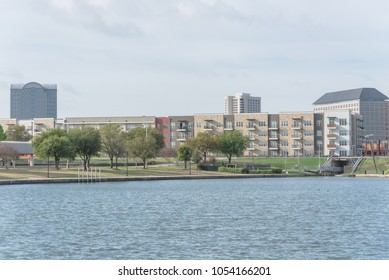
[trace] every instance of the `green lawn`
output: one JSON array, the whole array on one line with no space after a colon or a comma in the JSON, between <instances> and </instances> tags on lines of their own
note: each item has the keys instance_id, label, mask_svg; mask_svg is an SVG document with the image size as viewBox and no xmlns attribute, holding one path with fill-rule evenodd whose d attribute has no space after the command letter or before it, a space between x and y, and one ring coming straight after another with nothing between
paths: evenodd
<instances>
[{"instance_id":1,"label":"green lawn","mask_svg":"<svg viewBox=\"0 0 389 280\"><path fill-rule=\"evenodd\" d=\"M377 168L377 172L376 172L374 163L373 158L369 157L364 159L364 160L360 165L358 169L355 173L358 174L365 174L365 170L367 175L368 174L384 174L389 174L389 158L387 157L376 157L374 158L376 163Z\"/></svg>"},{"instance_id":2,"label":"green lawn","mask_svg":"<svg viewBox=\"0 0 389 280\"><path fill-rule=\"evenodd\" d=\"M141 166L128 168L128 174L130 177L141 176L178 176L189 175L189 168L185 170L182 166L171 165L169 166L150 166L144 170ZM28 179L47 178L47 167L24 167L19 167L6 169L2 168L0 170L0 179ZM121 166L118 170L107 167L92 167L91 172L88 172L88 176L96 176L97 171L97 176L101 175L101 177L123 177L127 176L127 169ZM50 178L78 178L78 174L82 175L82 171L72 167L71 169L62 168L59 170L55 170L54 166L50 166L49 174ZM216 172L198 171L193 165L190 174L194 176L199 175L206 175L221 174ZM87 176L86 172L83 173L84 177Z\"/></svg>"}]
</instances>

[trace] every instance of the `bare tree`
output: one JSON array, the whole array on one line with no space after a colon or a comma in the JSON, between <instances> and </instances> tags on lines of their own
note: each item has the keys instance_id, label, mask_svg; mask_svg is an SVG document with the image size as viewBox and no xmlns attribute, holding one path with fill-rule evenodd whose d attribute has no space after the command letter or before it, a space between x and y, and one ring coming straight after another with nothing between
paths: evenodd
<instances>
[{"instance_id":1,"label":"bare tree","mask_svg":"<svg viewBox=\"0 0 389 280\"><path fill-rule=\"evenodd\" d=\"M158 156L165 158L169 163L170 165L170 159L172 158L176 158L177 156L177 152L175 148L164 147L159 153Z\"/></svg>"},{"instance_id":2,"label":"bare tree","mask_svg":"<svg viewBox=\"0 0 389 280\"><path fill-rule=\"evenodd\" d=\"M12 162L18 158L19 154L16 150L9 145L8 144L0 143L0 158L4 166L8 169L8 168Z\"/></svg>"}]
</instances>

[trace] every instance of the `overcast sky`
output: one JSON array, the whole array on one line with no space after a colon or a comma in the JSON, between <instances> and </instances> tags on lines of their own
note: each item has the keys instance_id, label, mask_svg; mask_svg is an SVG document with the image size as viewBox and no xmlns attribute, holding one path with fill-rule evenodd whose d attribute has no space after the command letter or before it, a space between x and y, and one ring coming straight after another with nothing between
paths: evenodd
<instances>
[{"instance_id":1,"label":"overcast sky","mask_svg":"<svg viewBox=\"0 0 389 280\"><path fill-rule=\"evenodd\" d=\"M374 87L389 96L389 0L327 0L323 1L301 0L103 0L0 0L0 118L9 118L10 83L25 83L33 81L58 85L58 117L82 116L191 115L195 113L224 113L224 96L243 91L262 98L262 108L264 112L299 111L311 111L313 102L326 92L363 87Z\"/></svg>"}]
</instances>

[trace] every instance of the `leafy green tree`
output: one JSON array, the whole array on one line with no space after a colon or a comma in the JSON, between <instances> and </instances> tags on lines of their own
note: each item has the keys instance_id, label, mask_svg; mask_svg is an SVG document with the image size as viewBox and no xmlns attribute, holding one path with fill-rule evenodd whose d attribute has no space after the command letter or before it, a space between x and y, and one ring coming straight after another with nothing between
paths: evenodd
<instances>
[{"instance_id":1,"label":"leafy green tree","mask_svg":"<svg viewBox=\"0 0 389 280\"><path fill-rule=\"evenodd\" d=\"M201 154L202 157L204 162L206 162L208 153L216 150L216 141L215 137L212 133L208 132L199 132L197 136L191 139L189 139L187 144L191 149L197 153Z\"/></svg>"},{"instance_id":2,"label":"leafy green tree","mask_svg":"<svg viewBox=\"0 0 389 280\"><path fill-rule=\"evenodd\" d=\"M232 131L226 132L217 136L216 138L217 146L218 150L227 156L229 163L231 163L231 160L232 156L239 156L243 155L244 151L247 147L248 145L249 139L247 136L243 136L239 131L234 130Z\"/></svg>"},{"instance_id":3,"label":"leafy green tree","mask_svg":"<svg viewBox=\"0 0 389 280\"><path fill-rule=\"evenodd\" d=\"M43 132L39 135L34 138L33 143L34 150L35 154L41 158L45 158L49 156L54 158L55 163L55 167L58 171L61 158L74 159L75 155L75 150L71 142L67 131L60 128L55 128Z\"/></svg>"},{"instance_id":4,"label":"leafy green tree","mask_svg":"<svg viewBox=\"0 0 389 280\"><path fill-rule=\"evenodd\" d=\"M80 129L74 129L69 132L69 136L72 143L75 149L77 155L80 157L83 162L83 167L85 171L90 165L90 160L92 156L98 156L101 149L101 136L100 132L96 129L92 127L84 127Z\"/></svg>"},{"instance_id":5,"label":"leafy green tree","mask_svg":"<svg viewBox=\"0 0 389 280\"><path fill-rule=\"evenodd\" d=\"M110 160L110 167L113 168L114 160L116 160L116 170L118 167L118 158L124 156L126 152L126 138L124 132L121 130L120 125L116 124L104 125L100 130L101 131L102 149L108 156Z\"/></svg>"},{"instance_id":6,"label":"leafy green tree","mask_svg":"<svg viewBox=\"0 0 389 280\"><path fill-rule=\"evenodd\" d=\"M189 146L184 144L184 145L179 146L179 147L177 150L177 155L179 160L184 162L185 170L187 167L187 162L191 160L192 155L193 151Z\"/></svg>"},{"instance_id":7,"label":"leafy green tree","mask_svg":"<svg viewBox=\"0 0 389 280\"><path fill-rule=\"evenodd\" d=\"M9 126L9 128L7 132L8 138L7 136L7 140L12 141L28 141L32 139L32 137L27 131L24 125L11 125L13 126Z\"/></svg>"},{"instance_id":8,"label":"leafy green tree","mask_svg":"<svg viewBox=\"0 0 389 280\"><path fill-rule=\"evenodd\" d=\"M145 128L141 127L137 127L129 131L127 135L129 142L128 149L130 154L135 158L139 158L142 162L144 168L146 168L148 160L155 157L165 145L163 139L164 139L163 135L158 130L149 127Z\"/></svg>"},{"instance_id":9,"label":"leafy green tree","mask_svg":"<svg viewBox=\"0 0 389 280\"><path fill-rule=\"evenodd\" d=\"M3 141L7 139L7 135L4 131L2 126L0 124L0 141Z\"/></svg>"}]
</instances>

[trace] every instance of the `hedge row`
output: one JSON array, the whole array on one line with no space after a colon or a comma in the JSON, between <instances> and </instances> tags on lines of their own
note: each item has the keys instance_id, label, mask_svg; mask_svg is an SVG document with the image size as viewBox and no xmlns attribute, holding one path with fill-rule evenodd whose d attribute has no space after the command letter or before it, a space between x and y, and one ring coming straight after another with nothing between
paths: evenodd
<instances>
[{"instance_id":1,"label":"hedge row","mask_svg":"<svg viewBox=\"0 0 389 280\"><path fill-rule=\"evenodd\" d=\"M250 170L246 168L233 168L223 167L219 167L218 170L220 172L238 173L249 174L274 174L274 173L278 174L282 173L282 169L276 168L269 169L265 170Z\"/></svg>"}]
</instances>

